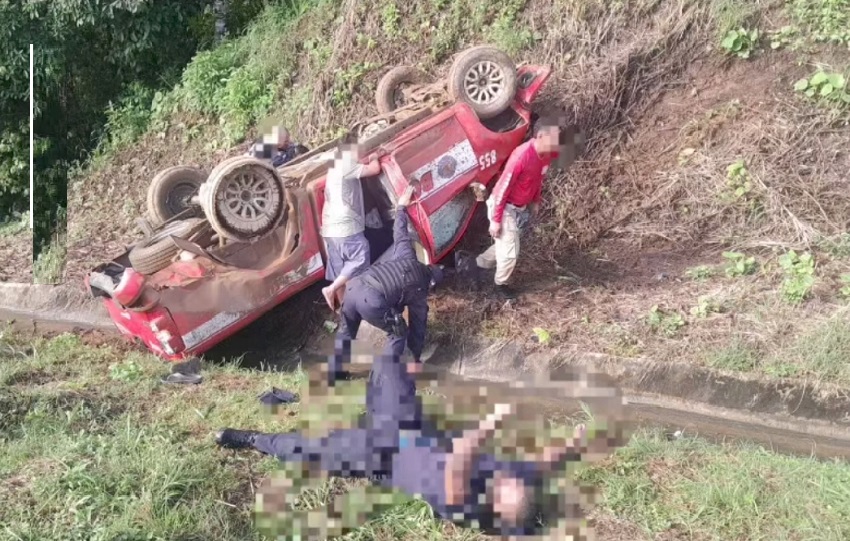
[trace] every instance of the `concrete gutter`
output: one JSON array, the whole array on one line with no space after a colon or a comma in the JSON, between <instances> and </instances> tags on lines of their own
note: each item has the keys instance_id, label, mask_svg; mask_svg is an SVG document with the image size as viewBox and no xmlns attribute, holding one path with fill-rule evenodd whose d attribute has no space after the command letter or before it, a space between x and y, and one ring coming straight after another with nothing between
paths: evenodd
<instances>
[{"instance_id":1,"label":"concrete gutter","mask_svg":"<svg viewBox=\"0 0 850 541\"><path fill-rule=\"evenodd\" d=\"M0 319L9 320L18 318L48 323L63 323L101 329L115 328L101 302L91 298L83 290L65 285L49 285L10 283L0 283Z\"/></svg>"},{"instance_id":2,"label":"concrete gutter","mask_svg":"<svg viewBox=\"0 0 850 541\"><path fill-rule=\"evenodd\" d=\"M453 374L489 382L508 382L542 373L548 381L572 378L578 370L605 374L623 391L632 419L640 423L663 425L709 437L750 440L772 448L798 454L850 458L850 390L827 385L816 385L805 381L765 379L721 372L685 363L660 363L649 360L619 358L598 354L545 348L529 351L513 343L469 339L461 345L441 344L427 362ZM29 320L69 330L80 327L117 331L100 302L89 298L82 290L65 286L0 284L0 318ZM367 342L382 346L384 334L364 322L359 337ZM554 408L564 404L547 404Z\"/></svg>"},{"instance_id":3,"label":"concrete gutter","mask_svg":"<svg viewBox=\"0 0 850 541\"><path fill-rule=\"evenodd\" d=\"M652 425L663 425L717 439L730 438L758 443L767 447L797 454L850 459L850 390L827 385L815 385L804 381L764 379L723 373L710 369L685 363L661 363L643 359L623 359L600 354L549 350L530 352L515 344L472 340L460 347L443 347L430 362L445 364L451 373L488 381L513 381L531 375L543 376L546 381L565 381L574 378L577 371L605 374L623 391L631 420Z\"/></svg>"}]
</instances>

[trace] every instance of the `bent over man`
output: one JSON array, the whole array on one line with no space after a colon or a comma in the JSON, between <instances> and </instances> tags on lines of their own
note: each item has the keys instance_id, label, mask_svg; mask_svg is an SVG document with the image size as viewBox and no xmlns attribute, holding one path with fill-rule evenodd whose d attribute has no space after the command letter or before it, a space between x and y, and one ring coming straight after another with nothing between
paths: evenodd
<instances>
[{"instance_id":1,"label":"bent over man","mask_svg":"<svg viewBox=\"0 0 850 541\"><path fill-rule=\"evenodd\" d=\"M351 341L356 339L361 322L365 321L387 333L388 341L385 353L399 358L408 345L415 361L419 363L425 340L428 311L427 297L431 288L441 282L444 276L443 268L438 265L425 265L418 261L409 232L409 219L407 207L413 194L413 188L409 186L399 199L393 229L394 240L392 258L374 265L348 284L343 302L341 324L337 336L337 349L347 353L350 349ZM330 367L331 379L342 370L339 354L335 355ZM408 310L409 329L402 317L405 306Z\"/></svg>"},{"instance_id":2,"label":"bent over man","mask_svg":"<svg viewBox=\"0 0 850 541\"><path fill-rule=\"evenodd\" d=\"M553 159L557 156L559 141L559 129L557 125L540 123L536 126L534 137L514 150L509 158L501 175L487 201L488 218L490 223L489 232L495 243L476 259L478 267L486 269L496 269L494 281L498 292L510 299L515 294L507 285L515 268L520 252L520 237L529 220L537 215L541 198L543 180Z\"/></svg>"},{"instance_id":3,"label":"bent over man","mask_svg":"<svg viewBox=\"0 0 850 541\"><path fill-rule=\"evenodd\" d=\"M272 434L230 429L224 429L216 435L218 445L229 448L252 448L288 463L305 464L335 477L370 478L385 488L423 499L432 507L436 516L466 526L476 527L489 534L516 535L540 534L538 515L552 507L562 507L559 498L545 494L545 476L562 469L566 462L580 460L585 428L581 424L575 429L572 442L546 447L538 454L525 461L501 460L483 450L484 442L495 434L503 418L514 411L510 404L498 404L493 412L473 428L459 433L443 431L422 417L421 401L415 394L415 386L407 364L396 357L383 356L375 359L367 390L368 417L356 428L334 430L323 438L310 439L296 432ZM316 539L343 535L362 524L347 524L319 533L319 525L309 524L305 533L303 524L286 528L290 535L298 533L302 539ZM392 504L387 504L370 510L375 513ZM287 510L291 516L297 516L295 511Z\"/></svg>"}]
</instances>

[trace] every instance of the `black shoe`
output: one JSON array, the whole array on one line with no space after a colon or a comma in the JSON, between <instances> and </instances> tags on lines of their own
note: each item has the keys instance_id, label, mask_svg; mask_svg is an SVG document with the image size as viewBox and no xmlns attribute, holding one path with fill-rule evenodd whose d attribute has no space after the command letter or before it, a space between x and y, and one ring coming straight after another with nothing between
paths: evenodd
<instances>
[{"instance_id":1,"label":"black shoe","mask_svg":"<svg viewBox=\"0 0 850 541\"><path fill-rule=\"evenodd\" d=\"M193 357L185 361L173 364L172 367L172 373L178 373L184 375L199 375L201 371L201 360L197 357Z\"/></svg>"},{"instance_id":2,"label":"black shoe","mask_svg":"<svg viewBox=\"0 0 850 541\"><path fill-rule=\"evenodd\" d=\"M230 449L237 449L250 448L254 447L255 438L260 432L234 429L222 429L215 435L216 442L219 446Z\"/></svg>"},{"instance_id":3,"label":"black shoe","mask_svg":"<svg viewBox=\"0 0 850 541\"><path fill-rule=\"evenodd\" d=\"M500 300L503 300L509 302L515 301L517 299L517 295L516 291L509 287L505 285L496 285L495 290L496 294Z\"/></svg>"},{"instance_id":4,"label":"black shoe","mask_svg":"<svg viewBox=\"0 0 850 541\"><path fill-rule=\"evenodd\" d=\"M163 378L161 381L167 384L201 384L204 378L199 374L186 374L178 372L174 372Z\"/></svg>"}]
</instances>

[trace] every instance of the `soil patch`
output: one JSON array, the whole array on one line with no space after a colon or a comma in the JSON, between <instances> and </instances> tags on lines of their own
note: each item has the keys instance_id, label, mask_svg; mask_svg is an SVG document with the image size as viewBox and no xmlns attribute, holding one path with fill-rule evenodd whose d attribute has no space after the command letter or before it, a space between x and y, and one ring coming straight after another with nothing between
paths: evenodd
<instances>
[{"instance_id":1,"label":"soil patch","mask_svg":"<svg viewBox=\"0 0 850 541\"><path fill-rule=\"evenodd\" d=\"M28 229L14 235L0 235L0 282L27 283L32 283L33 251L33 239L31 230Z\"/></svg>"}]
</instances>

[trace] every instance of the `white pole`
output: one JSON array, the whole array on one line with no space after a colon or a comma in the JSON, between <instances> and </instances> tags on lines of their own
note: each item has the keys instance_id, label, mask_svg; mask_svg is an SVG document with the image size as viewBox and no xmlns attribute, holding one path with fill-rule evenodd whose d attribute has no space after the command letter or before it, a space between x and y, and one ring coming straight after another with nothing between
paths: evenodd
<instances>
[{"instance_id":1,"label":"white pole","mask_svg":"<svg viewBox=\"0 0 850 541\"><path fill-rule=\"evenodd\" d=\"M34 51L33 44L30 44L29 49L30 56L29 61L30 80L29 81L30 113L30 125L29 129L30 141L30 168L29 166L30 178L29 196L30 202L30 228L33 229L34 219L34 138Z\"/></svg>"}]
</instances>

